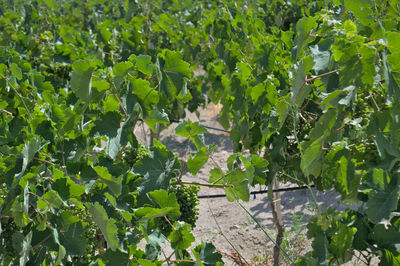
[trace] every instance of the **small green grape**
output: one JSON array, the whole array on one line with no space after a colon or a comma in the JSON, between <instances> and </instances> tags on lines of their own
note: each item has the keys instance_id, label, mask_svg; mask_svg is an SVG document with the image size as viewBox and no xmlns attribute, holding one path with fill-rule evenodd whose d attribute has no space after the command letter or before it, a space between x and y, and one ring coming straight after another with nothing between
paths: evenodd
<instances>
[{"instance_id":1,"label":"small green grape","mask_svg":"<svg viewBox=\"0 0 400 266\"><path fill-rule=\"evenodd\" d=\"M72 256L70 262L66 259L63 260L64 265L88 265L92 262L96 260L96 251L98 247L99 243L98 234L99 230L96 224L92 219L87 209L81 209L75 206L70 206L69 209L75 216L79 217L81 221L84 221L85 226L86 230L82 236L87 240L87 244L84 256Z\"/></svg>"},{"instance_id":2,"label":"small green grape","mask_svg":"<svg viewBox=\"0 0 400 266\"><path fill-rule=\"evenodd\" d=\"M19 229L18 227L12 218L3 218L5 219L1 219L1 226L2 232L0 236L0 257L17 258L19 257L19 252L15 250L15 249L13 245L13 236Z\"/></svg>"},{"instance_id":3,"label":"small green grape","mask_svg":"<svg viewBox=\"0 0 400 266\"><path fill-rule=\"evenodd\" d=\"M169 192L176 194L177 201L180 207L181 216L175 220L168 218L172 224L174 221L183 221L191 225L192 228L194 228L198 217L199 211L198 206L200 202L197 195L201 187L195 185L177 186L170 186ZM170 224L166 221L164 217L162 217L157 219L162 233L168 235L172 230Z\"/></svg>"},{"instance_id":4,"label":"small green grape","mask_svg":"<svg viewBox=\"0 0 400 266\"><path fill-rule=\"evenodd\" d=\"M123 157L122 155L123 160L127 165L132 166L138 161L142 159L143 157L147 157L151 155L150 154L149 150L146 146L142 145L141 144L138 148L134 148L130 147L124 150L124 152Z\"/></svg>"}]
</instances>

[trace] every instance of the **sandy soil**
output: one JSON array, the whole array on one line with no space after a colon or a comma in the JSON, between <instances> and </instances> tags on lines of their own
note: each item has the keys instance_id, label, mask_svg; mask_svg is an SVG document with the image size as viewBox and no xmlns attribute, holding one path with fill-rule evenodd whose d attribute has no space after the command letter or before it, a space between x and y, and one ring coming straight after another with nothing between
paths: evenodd
<instances>
[{"instance_id":1,"label":"sandy soil","mask_svg":"<svg viewBox=\"0 0 400 266\"><path fill-rule=\"evenodd\" d=\"M267 234L274 239L275 230L270 207L266 194L258 194L254 199L253 195L249 202L242 203L243 207L252 215L263 228L265 233L242 207L235 203L228 202L226 198L200 199L200 213L197 225L193 232L197 244L201 242L212 242L223 256L224 261L226 265L235 265L239 252L250 265L272 265L273 244L268 238ZM305 226L309 216L315 212L315 207L309 190L298 190L281 193L282 212L286 233L284 249L295 259L311 250L311 241L307 239ZM183 176L184 181L208 182L210 170L215 167L215 163L225 170L227 158L233 153L233 146L227 133L210 130L205 135L206 144L214 144L218 146L213 156L195 177L188 173ZM161 132L160 140L179 157L185 161L188 157L188 152L195 147L188 144L187 139L174 135L175 123L167 129ZM210 105L200 112L200 118L189 112L186 119L193 121L200 121L201 124L212 127L221 128L217 121L217 115L221 106ZM340 197L333 191L323 193L313 190L320 206L324 209L330 207L338 207L342 209L347 207L339 204ZM223 193L222 189L202 187L198 195L210 195ZM148 142L148 137L145 141L144 136L149 136L149 132L145 127L140 126L135 130L142 143ZM284 184L281 186L297 186L292 184ZM287 261L283 260L281 265L287 265ZM258 190L258 186L252 190Z\"/></svg>"}]
</instances>

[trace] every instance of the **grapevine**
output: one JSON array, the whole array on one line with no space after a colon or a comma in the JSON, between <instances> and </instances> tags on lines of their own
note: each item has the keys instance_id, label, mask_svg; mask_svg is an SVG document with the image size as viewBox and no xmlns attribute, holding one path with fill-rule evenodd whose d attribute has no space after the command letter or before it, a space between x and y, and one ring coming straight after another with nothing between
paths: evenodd
<instances>
[{"instance_id":1,"label":"grapevine","mask_svg":"<svg viewBox=\"0 0 400 266\"><path fill-rule=\"evenodd\" d=\"M144 157L149 156L149 150L144 145L140 145L140 146L136 148L128 147L124 149L122 156L123 162L128 165L132 167L137 161L139 161Z\"/></svg>"},{"instance_id":2,"label":"grapevine","mask_svg":"<svg viewBox=\"0 0 400 266\"><path fill-rule=\"evenodd\" d=\"M82 236L87 242L86 248L82 255L78 256L72 256L71 261L64 259L65 265L86 265L91 263L91 262L96 260L96 255L98 255L99 250L102 250L105 243L104 241L104 237L96 224L91 218L90 214L88 213L87 209L82 209L75 206L71 206L68 210L75 216L79 218L80 220L84 221L85 231Z\"/></svg>"},{"instance_id":3,"label":"grapevine","mask_svg":"<svg viewBox=\"0 0 400 266\"><path fill-rule=\"evenodd\" d=\"M0 245L1 254L0 256L2 260L7 261L12 261L19 256L18 251L19 250L15 248L13 244L13 237L14 235L19 233L20 232L20 228L16 225L12 218L2 218L1 221L1 230L0 239L1 247Z\"/></svg>"},{"instance_id":4,"label":"grapevine","mask_svg":"<svg viewBox=\"0 0 400 266\"><path fill-rule=\"evenodd\" d=\"M201 187L194 185L171 185L169 189L169 193L175 194L179 207L181 215L176 219L166 218L159 218L160 227L162 232L167 236L173 230L170 224L176 221L182 221L188 223L193 229L196 225L196 223L199 214L199 210L198 206L200 202L197 195ZM169 221L165 220L168 219Z\"/></svg>"},{"instance_id":5,"label":"grapevine","mask_svg":"<svg viewBox=\"0 0 400 266\"><path fill-rule=\"evenodd\" d=\"M319 207L310 220L308 231L313 250L296 262L300 265L341 264L354 259L355 254L362 253L362 261L368 264L375 255L383 266L400 264L399 238L400 159L400 32L400 4L395 0L337 0L201 1L101 1L0 0L0 223L0 265L115 264L159 265L172 263L172 255L190 264L217 265L222 262L211 243L205 243L189 249L195 240L190 231L195 227L198 214L198 186L183 186L186 171L195 176L211 157L217 146L206 144L204 136L208 130L200 123L185 119L186 111L197 112L208 103L222 104L218 122L229 133L235 152L227 161L227 171L217 165L209 174L210 182L206 186L224 188L228 201L249 200L249 187L268 185L270 189L280 182L291 182L325 191L334 189L345 203L356 204L360 208L321 211ZM179 122L174 133L193 143L193 150L184 166L177 156L159 141L153 140L149 148L136 137L137 127L145 123L156 137L174 122ZM162 254L162 241L169 241L174 250L172 254ZM274 264L280 264L279 241L275 242ZM275 201L274 214L279 212L279 201ZM138 244L146 240L145 251ZM170 186L174 179L181 183Z\"/></svg>"}]
</instances>

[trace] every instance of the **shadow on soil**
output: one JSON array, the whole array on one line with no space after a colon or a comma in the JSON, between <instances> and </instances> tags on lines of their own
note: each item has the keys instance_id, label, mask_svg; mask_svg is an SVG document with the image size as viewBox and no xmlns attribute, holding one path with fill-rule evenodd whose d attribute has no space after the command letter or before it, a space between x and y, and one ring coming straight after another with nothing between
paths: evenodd
<instances>
[{"instance_id":1,"label":"shadow on soil","mask_svg":"<svg viewBox=\"0 0 400 266\"><path fill-rule=\"evenodd\" d=\"M284 225L294 227L296 223L304 223L308 222L310 217L316 212L316 207L310 192L309 190L291 191L281 193L281 207ZM330 208L336 208L339 210L344 210L347 208L354 208L354 206L349 206L344 204L340 204L340 196L334 191L329 191L321 192L315 189L312 189L318 204L321 208L321 210L326 210ZM268 195L257 195L257 197L262 197L262 202L249 209L256 219L263 224L270 224L273 228L273 222L272 217L268 218L260 217L264 212L271 212L270 204L268 200Z\"/></svg>"},{"instance_id":2,"label":"shadow on soil","mask_svg":"<svg viewBox=\"0 0 400 266\"><path fill-rule=\"evenodd\" d=\"M313 199L309 190L305 189L304 190L294 191L290 191L281 193L281 202L283 221L286 226L294 227L308 222L309 218L315 213L316 209ZM168 149L172 151L181 158L186 157L187 153L196 151L195 145L187 139L176 135L163 136L161 141ZM330 208L336 208L339 210L343 210L349 207L343 204L339 204L340 196L333 191L320 192L313 188L313 192L317 199L317 202L323 211ZM262 224L267 224L274 227L272 217L265 218L263 214L271 212L270 204L268 200L267 194L260 194L255 197L262 200L258 204L250 208L250 211L255 218ZM205 144L208 145L212 144L217 146L216 152L225 151L229 153L233 153L233 144L229 136L223 134L211 133L205 133L204 136ZM293 184L292 186L297 186Z\"/></svg>"},{"instance_id":3,"label":"shadow on soil","mask_svg":"<svg viewBox=\"0 0 400 266\"><path fill-rule=\"evenodd\" d=\"M187 150L192 151L196 151L196 147L192 142L187 139L178 136L173 135L162 138L162 142L168 149L172 151L180 157L185 156ZM205 133L204 135L205 145L217 145L217 151L221 150L229 152L233 150L233 145L231 140L229 136L211 133Z\"/></svg>"}]
</instances>

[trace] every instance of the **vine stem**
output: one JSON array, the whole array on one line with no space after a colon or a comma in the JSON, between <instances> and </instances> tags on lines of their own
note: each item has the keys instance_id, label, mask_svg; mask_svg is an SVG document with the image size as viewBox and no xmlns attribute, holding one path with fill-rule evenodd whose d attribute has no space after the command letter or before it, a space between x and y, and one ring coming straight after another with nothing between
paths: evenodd
<instances>
[{"instance_id":1,"label":"vine stem","mask_svg":"<svg viewBox=\"0 0 400 266\"><path fill-rule=\"evenodd\" d=\"M217 184L204 183L194 182L178 181L179 182L175 182L172 184L183 185L195 185L209 187L221 187L223 188L228 187L232 187L231 185Z\"/></svg>"},{"instance_id":2,"label":"vine stem","mask_svg":"<svg viewBox=\"0 0 400 266\"><path fill-rule=\"evenodd\" d=\"M329 38L331 37L324 36L313 34L308 34L309 37L324 38L322 39Z\"/></svg>"},{"instance_id":3,"label":"vine stem","mask_svg":"<svg viewBox=\"0 0 400 266\"><path fill-rule=\"evenodd\" d=\"M35 157L32 159L36 159L35 160L43 162L51 165L54 166L55 164L49 161Z\"/></svg>"},{"instance_id":4,"label":"vine stem","mask_svg":"<svg viewBox=\"0 0 400 266\"><path fill-rule=\"evenodd\" d=\"M50 203L42 197L41 197L30 191L27 192L27 193L32 195L42 200L47 203L48 206L50 206Z\"/></svg>"},{"instance_id":5,"label":"vine stem","mask_svg":"<svg viewBox=\"0 0 400 266\"><path fill-rule=\"evenodd\" d=\"M293 265L294 261L289 255L281 246L277 246L277 244L271 236L265 231L263 227L259 222L239 201L237 201L237 203L251 218L255 221L257 225L263 232L272 243L282 251L286 259L290 261Z\"/></svg>"},{"instance_id":6,"label":"vine stem","mask_svg":"<svg viewBox=\"0 0 400 266\"><path fill-rule=\"evenodd\" d=\"M53 235L51 234L50 234L41 241L34 246L31 247L30 250L33 250L39 247L45 242Z\"/></svg>"},{"instance_id":7,"label":"vine stem","mask_svg":"<svg viewBox=\"0 0 400 266\"><path fill-rule=\"evenodd\" d=\"M38 210L36 206L32 205L34 204L30 202L29 204L30 204L41 217L44 218L44 215ZM47 225L47 222L46 223Z\"/></svg>"},{"instance_id":8,"label":"vine stem","mask_svg":"<svg viewBox=\"0 0 400 266\"><path fill-rule=\"evenodd\" d=\"M333 132L337 132L342 130L346 128L347 125L345 125L341 127L333 130Z\"/></svg>"},{"instance_id":9,"label":"vine stem","mask_svg":"<svg viewBox=\"0 0 400 266\"><path fill-rule=\"evenodd\" d=\"M110 89L111 91L111 92L117 100L118 101L121 108L126 116L127 118L128 116L128 114L125 108L122 103L122 102L118 96L114 91L115 90ZM114 88L116 88L114 82L113 84Z\"/></svg>"},{"instance_id":10,"label":"vine stem","mask_svg":"<svg viewBox=\"0 0 400 266\"><path fill-rule=\"evenodd\" d=\"M4 109L1 109L1 112L6 113L8 115L12 115L12 113Z\"/></svg>"},{"instance_id":11,"label":"vine stem","mask_svg":"<svg viewBox=\"0 0 400 266\"><path fill-rule=\"evenodd\" d=\"M111 87L110 90L113 95L119 103L120 106L126 116L128 116L128 114L122 103L122 102L118 96ZM100 77L92 74L91 77L92 77L96 78L101 79ZM115 87L113 88L116 88L114 83L112 81L112 85Z\"/></svg>"},{"instance_id":12,"label":"vine stem","mask_svg":"<svg viewBox=\"0 0 400 266\"><path fill-rule=\"evenodd\" d=\"M315 205L317 208L317 214L320 214L321 212L320 207L314 194L311 188L310 183L311 183L309 174L307 168L305 174L307 179L307 183L306 185L308 189L309 190ZM300 143L298 137L296 128L296 119L294 118L293 120L294 134L296 141L296 143ZM302 159L304 155L304 153L300 145L299 144L299 149L301 156ZM298 110L294 108L293 112L298 113Z\"/></svg>"},{"instance_id":13,"label":"vine stem","mask_svg":"<svg viewBox=\"0 0 400 266\"><path fill-rule=\"evenodd\" d=\"M330 71L326 73L320 75L307 79L304 80L305 83L307 83L311 82L315 80L331 74L339 72L339 69L331 71Z\"/></svg>"},{"instance_id":14,"label":"vine stem","mask_svg":"<svg viewBox=\"0 0 400 266\"><path fill-rule=\"evenodd\" d=\"M7 82L18 96L23 104L31 120L32 118L33 120L32 115L26 104L24 100L24 98L13 85L9 82ZM2 77L3 78L7 80L3 75L1 75Z\"/></svg>"},{"instance_id":15,"label":"vine stem","mask_svg":"<svg viewBox=\"0 0 400 266\"><path fill-rule=\"evenodd\" d=\"M274 265L278 266L279 264L280 266L279 260L280 262L280 252L285 230L282 218L280 199L279 191L278 193L273 193L273 187L277 188L279 187L278 182L275 175L272 182L268 187L268 198L270 202L273 218L274 223L277 231L276 238L276 243L273 250Z\"/></svg>"},{"instance_id":16,"label":"vine stem","mask_svg":"<svg viewBox=\"0 0 400 266\"><path fill-rule=\"evenodd\" d=\"M197 261L191 260L170 260L168 261L172 263L179 262L177 263L182 262L194 263Z\"/></svg>"},{"instance_id":17,"label":"vine stem","mask_svg":"<svg viewBox=\"0 0 400 266\"><path fill-rule=\"evenodd\" d=\"M163 216L164 218L171 227L173 230L174 231L176 231L174 227L170 221L167 217L166 215Z\"/></svg>"}]
</instances>

